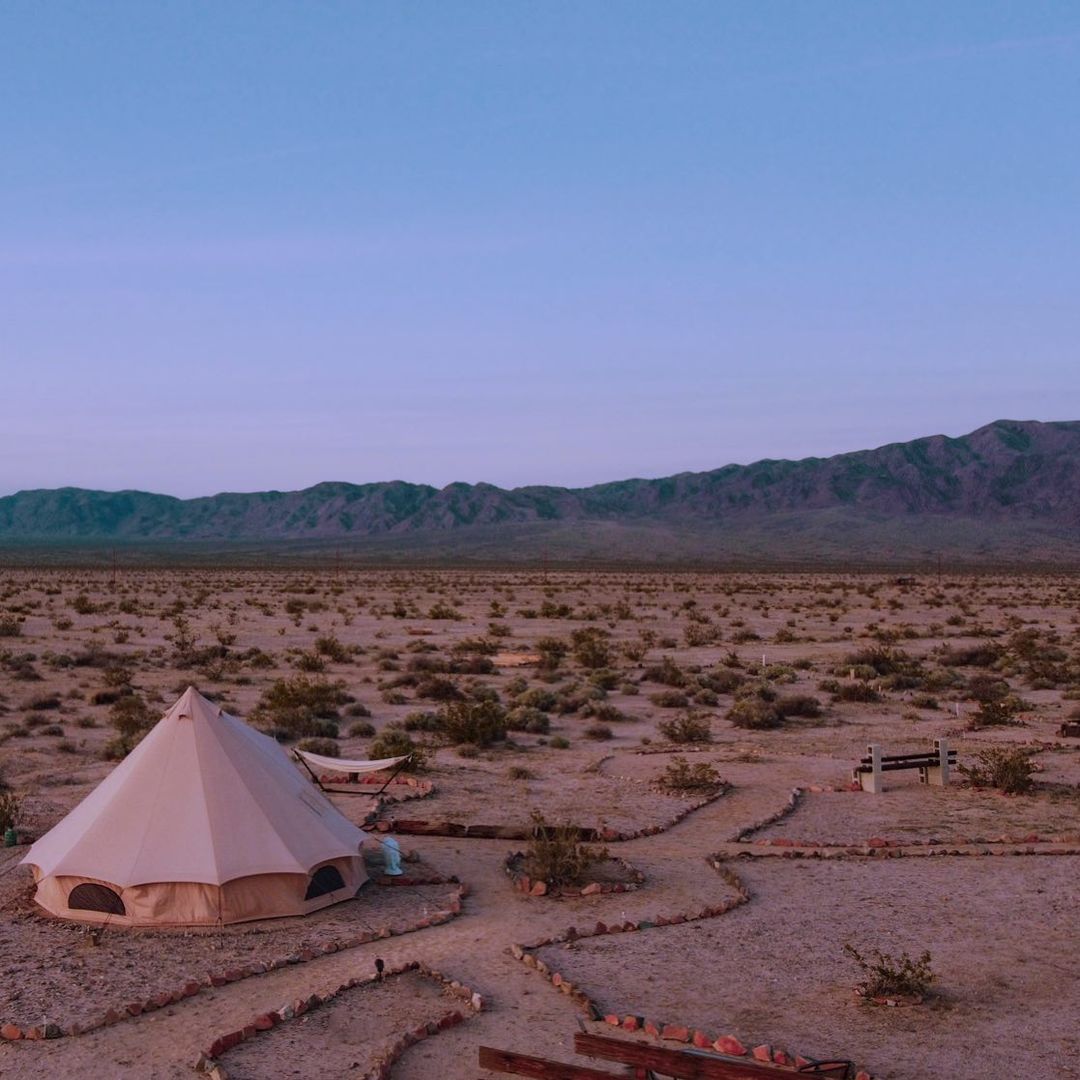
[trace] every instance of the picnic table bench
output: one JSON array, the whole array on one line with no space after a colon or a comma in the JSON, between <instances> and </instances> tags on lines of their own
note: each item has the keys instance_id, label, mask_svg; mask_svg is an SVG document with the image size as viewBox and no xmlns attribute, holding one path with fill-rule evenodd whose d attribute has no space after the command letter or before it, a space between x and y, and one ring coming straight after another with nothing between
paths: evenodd
<instances>
[{"instance_id":1,"label":"picnic table bench","mask_svg":"<svg viewBox=\"0 0 1080 1080\"><path fill-rule=\"evenodd\" d=\"M944 786L949 783L950 767L957 764L957 751L949 748L946 739L936 739L932 751L885 755L878 744L870 744L867 753L854 768L852 772L853 781L859 783L863 791L880 794L883 788L883 776L884 772L918 769L921 783Z\"/></svg>"}]
</instances>

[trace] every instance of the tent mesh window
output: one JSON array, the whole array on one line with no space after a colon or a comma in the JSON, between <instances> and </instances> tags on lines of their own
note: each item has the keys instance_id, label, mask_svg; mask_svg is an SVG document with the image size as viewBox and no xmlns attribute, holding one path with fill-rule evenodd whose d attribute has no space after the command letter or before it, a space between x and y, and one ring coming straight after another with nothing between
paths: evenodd
<instances>
[{"instance_id":1,"label":"tent mesh window","mask_svg":"<svg viewBox=\"0 0 1080 1080\"><path fill-rule=\"evenodd\" d=\"M113 890L103 885L91 883L82 883L74 888L70 893L68 899L68 908L74 910L86 910L118 915L126 915L126 909L120 896Z\"/></svg>"},{"instance_id":2,"label":"tent mesh window","mask_svg":"<svg viewBox=\"0 0 1080 1080\"><path fill-rule=\"evenodd\" d=\"M340 872L336 866L330 865L324 865L315 871L310 880L305 896L305 900L310 900L331 893L346 886Z\"/></svg>"}]
</instances>

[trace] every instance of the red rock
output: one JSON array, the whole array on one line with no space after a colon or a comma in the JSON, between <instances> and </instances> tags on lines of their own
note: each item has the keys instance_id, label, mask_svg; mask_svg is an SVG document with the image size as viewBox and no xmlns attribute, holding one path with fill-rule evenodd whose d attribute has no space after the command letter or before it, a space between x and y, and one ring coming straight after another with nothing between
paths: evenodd
<instances>
[{"instance_id":1,"label":"red rock","mask_svg":"<svg viewBox=\"0 0 1080 1080\"><path fill-rule=\"evenodd\" d=\"M661 1032L661 1038L684 1042L690 1041L690 1031L687 1027L677 1025L665 1024Z\"/></svg>"},{"instance_id":2,"label":"red rock","mask_svg":"<svg viewBox=\"0 0 1080 1080\"><path fill-rule=\"evenodd\" d=\"M115 1008L110 1008L105 1012L103 1019L103 1023L105 1026L109 1026L118 1022L122 1018L120 1013Z\"/></svg>"},{"instance_id":3,"label":"red rock","mask_svg":"<svg viewBox=\"0 0 1080 1080\"><path fill-rule=\"evenodd\" d=\"M10 1023L5 1023L0 1028L0 1038L10 1041L15 1041L22 1038L22 1030L17 1026Z\"/></svg>"},{"instance_id":4,"label":"red rock","mask_svg":"<svg viewBox=\"0 0 1080 1080\"><path fill-rule=\"evenodd\" d=\"M722 1053L733 1056L743 1056L747 1053L747 1049L736 1037L730 1036L719 1036L713 1044L713 1048Z\"/></svg>"},{"instance_id":5,"label":"red rock","mask_svg":"<svg viewBox=\"0 0 1080 1080\"><path fill-rule=\"evenodd\" d=\"M44 1029L40 1025L26 1029L23 1033L23 1038L27 1040L40 1040L44 1038Z\"/></svg>"},{"instance_id":6,"label":"red rock","mask_svg":"<svg viewBox=\"0 0 1080 1080\"><path fill-rule=\"evenodd\" d=\"M210 985L214 987L219 987L227 984L229 981L224 975L219 974L209 976Z\"/></svg>"},{"instance_id":7,"label":"red rock","mask_svg":"<svg viewBox=\"0 0 1080 1080\"><path fill-rule=\"evenodd\" d=\"M587 885L580 890L580 895L585 896L590 896L598 894L602 892L602 884L594 882Z\"/></svg>"},{"instance_id":8,"label":"red rock","mask_svg":"<svg viewBox=\"0 0 1080 1080\"><path fill-rule=\"evenodd\" d=\"M640 1018L628 1014L623 1020L621 1025L623 1029L631 1032L636 1031L641 1027L641 1023Z\"/></svg>"},{"instance_id":9,"label":"red rock","mask_svg":"<svg viewBox=\"0 0 1080 1080\"><path fill-rule=\"evenodd\" d=\"M762 1044L753 1048L751 1052L752 1056L757 1060L765 1062L771 1062L772 1058L771 1048L766 1044Z\"/></svg>"},{"instance_id":10,"label":"red rock","mask_svg":"<svg viewBox=\"0 0 1080 1080\"><path fill-rule=\"evenodd\" d=\"M773 1052L772 1060L776 1064L784 1066L788 1066L792 1064L792 1058L783 1051L778 1049Z\"/></svg>"},{"instance_id":11,"label":"red rock","mask_svg":"<svg viewBox=\"0 0 1080 1080\"><path fill-rule=\"evenodd\" d=\"M201 987L199 983L194 981L188 981L183 988L182 995L185 998L197 995L200 991Z\"/></svg>"},{"instance_id":12,"label":"red rock","mask_svg":"<svg viewBox=\"0 0 1080 1080\"><path fill-rule=\"evenodd\" d=\"M872 1077L866 1071L860 1070L856 1075L855 1080L872 1080Z\"/></svg>"},{"instance_id":13,"label":"red rock","mask_svg":"<svg viewBox=\"0 0 1080 1080\"><path fill-rule=\"evenodd\" d=\"M657 1038L660 1036L660 1025L652 1021L646 1020L643 1026L644 1032L652 1037Z\"/></svg>"},{"instance_id":14,"label":"red rock","mask_svg":"<svg viewBox=\"0 0 1080 1080\"><path fill-rule=\"evenodd\" d=\"M154 996L153 1001L158 1008L162 1008L173 1002L171 992L160 992Z\"/></svg>"},{"instance_id":15,"label":"red rock","mask_svg":"<svg viewBox=\"0 0 1080 1080\"><path fill-rule=\"evenodd\" d=\"M867 846L873 848L884 848L888 846L888 842L886 839L879 837L872 837L867 841Z\"/></svg>"},{"instance_id":16,"label":"red rock","mask_svg":"<svg viewBox=\"0 0 1080 1080\"><path fill-rule=\"evenodd\" d=\"M700 1048L708 1048L711 1044L712 1040L704 1033L699 1030L694 1030L691 1041L694 1046Z\"/></svg>"},{"instance_id":17,"label":"red rock","mask_svg":"<svg viewBox=\"0 0 1080 1080\"><path fill-rule=\"evenodd\" d=\"M611 1026L620 1026L621 1020L617 1015L611 1014L604 1015L604 1022Z\"/></svg>"},{"instance_id":18,"label":"red rock","mask_svg":"<svg viewBox=\"0 0 1080 1080\"><path fill-rule=\"evenodd\" d=\"M138 1002L131 1002L126 1007L127 1014L133 1017L140 1015L144 1010L143 1004Z\"/></svg>"},{"instance_id":19,"label":"red rock","mask_svg":"<svg viewBox=\"0 0 1080 1080\"><path fill-rule=\"evenodd\" d=\"M529 894L533 896L544 896L548 891L548 886L546 882L542 881L536 881L529 890Z\"/></svg>"},{"instance_id":20,"label":"red rock","mask_svg":"<svg viewBox=\"0 0 1080 1080\"><path fill-rule=\"evenodd\" d=\"M254 1028L259 1031L264 1031L272 1029L275 1025L275 1021L274 1014L266 1013L256 1017L253 1023Z\"/></svg>"},{"instance_id":21,"label":"red rock","mask_svg":"<svg viewBox=\"0 0 1080 1080\"><path fill-rule=\"evenodd\" d=\"M606 924L602 922L598 921L594 929L594 935L601 935L606 934L608 929Z\"/></svg>"}]
</instances>

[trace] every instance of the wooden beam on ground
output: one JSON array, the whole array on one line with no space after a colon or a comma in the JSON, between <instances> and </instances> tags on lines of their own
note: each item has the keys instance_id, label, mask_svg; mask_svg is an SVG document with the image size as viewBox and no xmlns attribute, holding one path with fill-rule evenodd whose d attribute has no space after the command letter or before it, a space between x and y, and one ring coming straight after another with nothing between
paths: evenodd
<instances>
[{"instance_id":1,"label":"wooden beam on ground","mask_svg":"<svg viewBox=\"0 0 1080 1080\"><path fill-rule=\"evenodd\" d=\"M793 1076L790 1069L741 1058L691 1050L675 1050L646 1043L619 1039L579 1032L575 1034L574 1045L575 1052L581 1055L650 1069L679 1080L775 1080L782 1076ZM834 1069L808 1074L817 1076L842 1078L849 1075L849 1064L845 1062L834 1062Z\"/></svg>"},{"instance_id":2,"label":"wooden beam on ground","mask_svg":"<svg viewBox=\"0 0 1080 1080\"><path fill-rule=\"evenodd\" d=\"M479 1052L479 1065L483 1068L508 1074L533 1078L537 1080L622 1080L617 1074L584 1066L557 1062L480 1045Z\"/></svg>"}]
</instances>

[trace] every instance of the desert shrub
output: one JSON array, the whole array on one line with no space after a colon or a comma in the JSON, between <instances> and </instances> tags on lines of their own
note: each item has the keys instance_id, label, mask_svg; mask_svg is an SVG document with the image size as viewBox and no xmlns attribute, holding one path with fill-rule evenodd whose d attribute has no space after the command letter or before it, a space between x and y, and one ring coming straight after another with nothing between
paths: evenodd
<instances>
[{"instance_id":1,"label":"desert shrub","mask_svg":"<svg viewBox=\"0 0 1080 1080\"><path fill-rule=\"evenodd\" d=\"M0 637L16 637L21 636L22 630L22 623L18 617L9 615L0 616Z\"/></svg>"},{"instance_id":2,"label":"desert shrub","mask_svg":"<svg viewBox=\"0 0 1080 1080\"><path fill-rule=\"evenodd\" d=\"M374 760L411 755L411 759L400 766L405 771L421 771L426 765L426 751L414 742L407 733L398 729L386 729L374 739L369 748L370 759Z\"/></svg>"},{"instance_id":3,"label":"desert shrub","mask_svg":"<svg viewBox=\"0 0 1080 1080\"><path fill-rule=\"evenodd\" d=\"M508 778L512 780L526 780L533 779L535 774L525 766L515 765L509 768L507 772Z\"/></svg>"},{"instance_id":4,"label":"desert shrub","mask_svg":"<svg viewBox=\"0 0 1080 1080\"><path fill-rule=\"evenodd\" d=\"M339 707L348 701L342 683L310 678L299 674L287 679L278 679L263 695L250 717L260 726L277 730L289 738L314 737L336 737L338 733L337 720Z\"/></svg>"},{"instance_id":5,"label":"desert shrub","mask_svg":"<svg viewBox=\"0 0 1080 1080\"><path fill-rule=\"evenodd\" d=\"M564 640L552 637L542 637L536 643L535 648L539 658L538 666L541 670L550 671L557 670L569 651L569 644Z\"/></svg>"},{"instance_id":6,"label":"desert shrub","mask_svg":"<svg viewBox=\"0 0 1080 1080\"><path fill-rule=\"evenodd\" d=\"M857 703L872 703L881 701L882 697L879 691L865 682L856 681L852 682L835 683L831 690L834 702ZM822 689L826 688L822 683Z\"/></svg>"},{"instance_id":7,"label":"desert shrub","mask_svg":"<svg viewBox=\"0 0 1080 1080\"><path fill-rule=\"evenodd\" d=\"M557 703L556 695L549 690L539 687L520 691L513 699L516 706L531 708L547 712L553 710Z\"/></svg>"},{"instance_id":8,"label":"desert shrub","mask_svg":"<svg viewBox=\"0 0 1080 1080\"><path fill-rule=\"evenodd\" d=\"M347 662L350 658L349 651L334 635L330 634L317 637L314 643L314 652L336 662Z\"/></svg>"},{"instance_id":9,"label":"desert shrub","mask_svg":"<svg viewBox=\"0 0 1080 1080\"><path fill-rule=\"evenodd\" d=\"M33 696L24 703L22 709L37 711L46 711L59 709L61 704L59 696L55 694L44 694Z\"/></svg>"},{"instance_id":10,"label":"desert shrub","mask_svg":"<svg viewBox=\"0 0 1080 1080\"><path fill-rule=\"evenodd\" d=\"M156 722L158 718L157 714L137 692L131 692L119 698L110 708L109 721L118 734L105 745L104 754L107 760L117 760L126 756Z\"/></svg>"},{"instance_id":11,"label":"desert shrub","mask_svg":"<svg viewBox=\"0 0 1080 1080\"><path fill-rule=\"evenodd\" d=\"M600 723L592 723L585 728L583 732L585 737L596 741L604 741L612 739L614 735L612 730L608 725Z\"/></svg>"},{"instance_id":12,"label":"desert shrub","mask_svg":"<svg viewBox=\"0 0 1080 1080\"><path fill-rule=\"evenodd\" d=\"M525 732L535 734L546 734L550 729L550 719L547 714L536 708L518 705L511 709L507 714L507 726L508 730Z\"/></svg>"},{"instance_id":13,"label":"desert shrub","mask_svg":"<svg viewBox=\"0 0 1080 1080\"><path fill-rule=\"evenodd\" d=\"M987 727L1015 725L1019 723L1017 714L1018 710L1015 700L1006 698L997 700L989 700L981 702L976 712L969 718L967 726L969 730L980 730Z\"/></svg>"},{"instance_id":14,"label":"desert shrub","mask_svg":"<svg viewBox=\"0 0 1080 1080\"><path fill-rule=\"evenodd\" d=\"M464 618L461 612L443 601L439 601L432 606L428 613L428 618L435 620L447 620L458 621Z\"/></svg>"},{"instance_id":15,"label":"desert shrub","mask_svg":"<svg viewBox=\"0 0 1080 1080\"><path fill-rule=\"evenodd\" d=\"M967 693L971 698L980 702L989 702L998 701L1008 696L1010 692L1009 682L1002 678L985 674L978 674L969 678L967 682Z\"/></svg>"},{"instance_id":16,"label":"desert shrub","mask_svg":"<svg viewBox=\"0 0 1080 1080\"><path fill-rule=\"evenodd\" d=\"M74 611L79 614L86 615L95 613L97 609L86 593L79 593L73 600L71 606Z\"/></svg>"},{"instance_id":17,"label":"desert shrub","mask_svg":"<svg viewBox=\"0 0 1080 1080\"><path fill-rule=\"evenodd\" d=\"M496 671L496 666L488 655L468 654L467 655L455 657L448 666L448 670L453 673L478 675L483 674L490 674Z\"/></svg>"},{"instance_id":18,"label":"desert shrub","mask_svg":"<svg viewBox=\"0 0 1080 1080\"><path fill-rule=\"evenodd\" d=\"M39 734L54 737L63 737L65 733L61 724L48 724L40 729Z\"/></svg>"},{"instance_id":19,"label":"desert shrub","mask_svg":"<svg viewBox=\"0 0 1080 1080\"><path fill-rule=\"evenodd\" d=\"M745 683L745 676L740 672L728 667L717 667L710 671L701 673L698 677L699 684L717 694L724 694L733 693Z\"/></svg>"},{"instance_id":20,"label":"desert shrub","mask_svg":"<svg viewBox=\"0 0 1080 1080\"><path fill-rule=\"evenodd\" d=\"M625 722L631 718L611 703L606 701L587 701L581 710L583 716L604 722L614 723Z\"/></svg>"},{"instance_id":21,"label":"desert shrub","mask_svg":"<svg viewBox=\"0 0 1080 1080\"><path fill-rule=\"evenodd\" d=\"M296 657L294 663L297 669L303 672L312 673L322 673L325 669L325 659L320 655L313 652L300 652Z\"/></svg>"},{"instance_id":22,"label":"desert shrub","mask_svg":"<svg viewBox=\"0 0 1080 1080\"><path fill-rule=\"evenodd\" d=\"M869 677L885 676L910 669L915 662L911 656L903 651L879 645L865 648L849 654L845 659L844 666L848 668L865 669L872 673Z\"/></svg>"},{"instance_id":23,"label":"desert shrub","mask_svg":"<svg viewBox=\"0 0 1080 1080\"><path fill-rule=\"evenodd\" d=\"M672 743L705 743L711 741L711 729L708 717L690 712L684 715L660 722L658 726L660 733Z\"/></svg>"},{"instance_id":24,"label":"desert shrub","mask_svg":"<svg viewBox=\"0 0 1080 1080\"><path fill-rule=\"evenodd\" d=\"M618 672L604 668L593 670L588 677L589 684L605 691L609 691L613 690L618 686L620 679Z\"/></svg>"},{"instance_id":25,"label":"desert shrub","mask_svg":"<svg viewBox=\"0 0 1080 1080\"><path fill-rule=\"evenodd\" d=\"M76 726L81 729L93 729L98 727L97 721L93 716L87 715L77 717Z\"/></svg>"},{"instance_id":26,"label":"desert shrub","mask_svg":"<svg viewBox=\"0 0 1080 1080\"><path fill-rule=\"evenodd\" d=\"M20 799L14 793L5 792L0 795L0 834L16 825L19 817L20 809Z\"/></svg>"},{"instance_id":27,"label":"desert shrub","mask_svg":"<svg viewBox=\"0 0 1080 1080\"><path fill-rule=\"evenodd\" d=\"M358 702L353 702L344 708L344 715L353 718L362 717L366 718L372 715L370 709L362 703Z\"/></svg>"},{"instance_id":28,"label":"desert shrub","mask_svg":"<svg viewBox=\"0 0 1080 1080\"><path fill-rule=\"evenodd\" d=\"M980 751L976 756L978 763L971 765L959 765L958 770L975 787L991 787L1008 794L1022 794L1030 792L1033 786L1034 767L1028 752L1022 748L995 747Z\"/></svg>"},{"instance_id":29,"label":"desert shrub","mask_svg":"<svg viewBox=\"0 0 1080 1080\"><path fill-rule=\"evenodd\" d=\"M566 885L580 883L591 866L609 857L606 849L593 847L580 842L578 828L567 824L549 827L540 811L532 811L532 835L525 853L525 869L532 878L544 881L551 885Z\"/></svg>"},{"instance_id":30,"label":"desert shrub","mask_svg":"<svg viewBox=\"0 0 1080 1080\"><path fill-rule=\"evenodd\" d=\"M338 758L341 752L338 742L334 738L320 737L309 737L300 740L296 745L296 749L324 756Z\"/></svg>"},{"instance_id":31,"label":"desert shrub","mask_svg":"<svg viewBox=\"0 0 1080 1080\"><path fill-rule=\"evenodd\" d=\"M548 744L551 748L563 750L569 748L570 744L569 740L562 736L554 736Z\"/></svg>"},{"instance_id":32,"label":"desert shrub","mask_svg":"<svg viewBox=\"0 0 1080 1080\"><path fill-rule=\"evenodd\" d=\"M437 713L429 711L416 711L408 713L399 725L407 732L424 732L432 733L440 731L440 719ZM397 722L390 726L398 726Z\"/></svg>"},{"instance_id":33,"label":"desert shrub","mask_svg":"<svg viewBox=\"0 0 1080 1080\"><path fill-rule=\"evenodd\" d=\"M663 656L660 661L645 668L643 674L645 680L672 687L683 687L687 680L687 676L674 660L668 656Z\"/></svg>"},{"instance_id":34,"label":"desert shrub","mask_svg":"<svg viewBox=\"0 0 1080 1080\"><path fill-rule=\"evenodd\" d=\"M683 691L675 689L669 689L649 695L649 701L658 707L665 708L686 708L689 704L689 697Z\"/></svg>"},{"instance_id":35,"label":"desert shrub","mask_svg":"<svg viewBox=\"0 0 1080 1080\"><path fill-rule=\"evenodd\" d=\"M917 708L931 710L937 710L939 707L939 702L937 698L929 694L916 694L912 700L912 704Z\"/></svg>"},{"instance_id":36,"label":"desert shrub","mask_svg":"<svg viewBox=\"0 0 1080 1080\"><path fill-rule=\"evenodd\" d=\"M783 717L772 702L764 700L759 697L748 697L736 701L728 711L726 717L735 727L751 730L770 730L780 728L783 724Z\"/></svg>"},{"instance_id":37,"label":"desert shrub","mask_svg":"<svg viewBox=\"0 0 1080 1080\"><path fill-rule=\"evenodd\" d=\"M775 703L775 708L783 718L794 716L808 718L815 718L821 716L821 702L811 694L791 694L778 697Z\"/></svg>"},{"instance_id":38,"label":"desert shrub","mask_svg":"<svg viewBox=\"0 0 1080 1080\"><path fill-rule=\"evenodd\" d=\"M991 668L1003 658L1004 652L1001 646L993 642L988 641L977 645L972 646L948 648L942 651L940 658L944 665L954 667L978 667Z\"/></svg>"},{"instance_id":39,"label":"desert shrub","mask_svg":"<svg viewBox=\"0 0 1080 1080\"><path fill-rule=\"evenodd\" d=\"M421 679L416 688L415 693L417 698L441 702L461 701L464 696L462 692L452 680L438 675L433 675Z\"/></svg>"},{"instance_id":40,"label":"desert shrub","mask_svg":"<svg viewBox=\"0 0 1080 1080\"><path fill-rule=\"evenodd\" d=\"M468 744L480 747L505 739L507 728L506 710L494 700L453 702L443 707L439 713L439 733L453 745Z\"/></svg>"},{"instance_id":41,"label":"desert shrub","mask_svg":"<svg viewBox=\"0 0 1080 1080\"><path fill-rule=\"evenodd\" d=\"M608 632L594 627L585 627L573 631L571 636L574 659L582 666L589 669L606 668L610 662L611 656Z\"/></svg>"},{"instance_id":42,"label":"desert shrub","mask_svg":"<svg viewBox=\"0 0 1080 1080\"><path fill-rule=\"evenodd\" d=\"M931 968L931 955L927 950L917 959L913 959L904 951L896 958L877 949L872 950L872 958L868 959L849 943L845 943L842 950L854 960L865 978L857 985L862 995L869 998L903 995L924 996L928 993L935 978Z\"/></svg>"},{"instance_id":43,"label":"desert shrub","mask_svg":"<svg viewBox=\"0 0 1080 1080\"><path fill-rule=\"evenodd\" d=\"M716 790L723 782L717 770L708 762L697 762L692 765L682 755L673 758L656 782L664 790L674 792L711 792Z\"/></svg>"}]
</instances>

